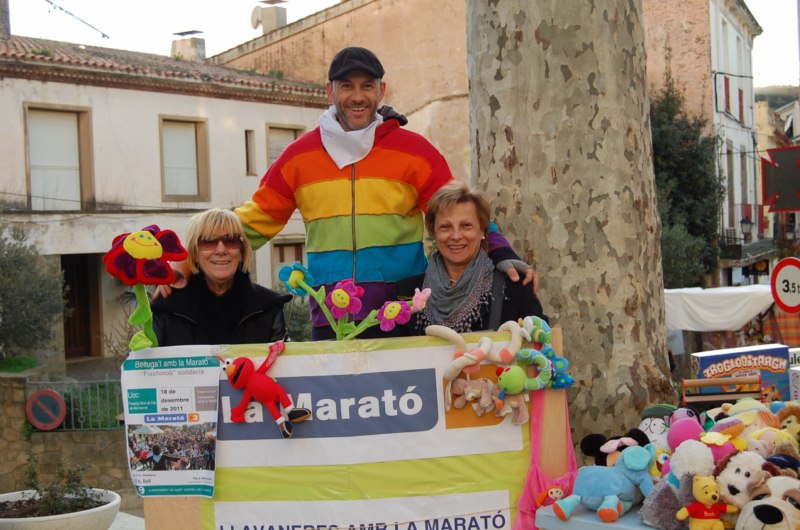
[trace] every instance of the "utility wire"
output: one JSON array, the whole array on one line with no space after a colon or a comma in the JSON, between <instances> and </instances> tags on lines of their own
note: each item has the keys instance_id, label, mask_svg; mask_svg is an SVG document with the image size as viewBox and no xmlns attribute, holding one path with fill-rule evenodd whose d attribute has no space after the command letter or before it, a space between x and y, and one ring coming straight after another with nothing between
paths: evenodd
<instances>
[{"instance_id":1,"label":"utility wire","mask_svg":"<svg viewBox=\"0 0 800 530\"><path fill-rule=\"evenodd\" d=\"M109 209L105 210L97 210L96 213L106 212L111 213L117 213L122 212L133 213L138 210L151 211L165 211L186 212L202 210L205 208L191 208L181 207L174 205L157 205L159 206L113 203L102 201L96 201ZM23 198L40 199L50 201L55 201L80 204L82 201L78 199L69 199L57 197L52 197L0 191L0 195ZM7 214L18 210L6 210ZM110 209L115 207L119 207L121 209Z\"/></svg>"},{"instance_id":2,"label":"utility wire","mask_svg":"<svg viewBox=\"0 0 800 530\"><path fill-rule=\"evenodd\" d=\"M56 9L62 11L66 14L74 18L85 25L93 29L101 34L103 38L110 38L110 36L105 33L91 24L82 19L69 11L58 5L51 0L44 0Z\"/></svg>"}]
</instances>

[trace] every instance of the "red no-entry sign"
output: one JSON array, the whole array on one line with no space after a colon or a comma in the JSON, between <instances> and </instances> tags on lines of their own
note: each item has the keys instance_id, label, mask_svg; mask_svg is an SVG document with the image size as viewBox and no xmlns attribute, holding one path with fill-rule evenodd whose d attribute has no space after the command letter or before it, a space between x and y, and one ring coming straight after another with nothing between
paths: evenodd
<instances>
[{"instance_id":1,"label":"red no-entry sign","mask_svg":"<svg viewBox=\"0 0 800 530\"><path fill-rule=\"evenodd\" d=\"M58 393L51 389L43 389L35 392L29 397L26 403L26 414L29 421L39 430L48 431L56 429L64 420L66 412L66 405L62 397Z\"/></svg>"},{"instance_id":2,"label":"red no-entry sign","mask_svg":"<svg viewBox=\"0 0 800 530\"><path fill-rule=\"evenodd\" d=\"M793 257L789 257L780 260L773 270L770 280L772 295L775 302L781 309L787 312L792 313L800 312L800 259Z\"/></svg>"}]
</instances>

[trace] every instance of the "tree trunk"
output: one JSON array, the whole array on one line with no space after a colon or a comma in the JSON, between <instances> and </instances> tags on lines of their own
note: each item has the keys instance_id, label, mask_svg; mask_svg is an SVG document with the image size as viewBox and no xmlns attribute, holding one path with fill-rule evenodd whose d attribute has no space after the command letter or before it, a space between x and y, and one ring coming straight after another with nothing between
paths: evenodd
<instances>
[{"instance_id":1,"label":"tree trunk","mask_svg":"<svg viewBox=\"0 0 800 530\"><path fill-rule=\"evenodd\" d=\"M642 21L640 0L468 0L467 20L473 186L486 191L493 205L493 215L515 249L536 267L541 279L539 295L550 320L564 329L564 349L575 384L568 394L575 442L591 431L618 435L639 424L641 410L650 403L676 401L670 381L666 344L660 229L653 172Z\"/></svg>"}]
</instances>

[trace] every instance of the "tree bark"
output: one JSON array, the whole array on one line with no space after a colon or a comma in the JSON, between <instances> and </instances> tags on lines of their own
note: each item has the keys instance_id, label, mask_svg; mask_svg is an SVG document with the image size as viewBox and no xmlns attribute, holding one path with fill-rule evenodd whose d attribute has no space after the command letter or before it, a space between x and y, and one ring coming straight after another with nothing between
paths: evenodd
<instances>
[{"instance_id":1,"label":"tree bark","mask_svg":"<svg viewBox=\"0 0 800 530\"><path fill-rule=\"evenodd\" d=\"M565 352L575 384L568 394L575 443L591 431L618 435L639 424L641 410L650 403L675 401L667 358L660 233L653 168L640 0L467 0L467 27L473 186L486 192L493 204L493 216L516 250L537 269L541 279L539 295L550 321L563 328Z\"/></svg>"}]
</instances>

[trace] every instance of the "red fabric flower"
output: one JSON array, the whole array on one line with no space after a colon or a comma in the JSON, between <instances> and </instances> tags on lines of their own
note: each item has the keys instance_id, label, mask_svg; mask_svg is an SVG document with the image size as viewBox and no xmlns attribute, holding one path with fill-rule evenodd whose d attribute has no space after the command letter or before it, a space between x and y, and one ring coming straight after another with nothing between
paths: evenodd
<instances>
[{"instance_id":1,"label":"red fabric flower","mask_svg":"<svg viewBox=\"0 0 800 530\"><path fill-rule=\"evenodd\" d=\"M127 285L132 286L138 284L171 284L174 280L174 274L167 261L178 261L186 259L187 253L175 232L171 230L162 230L156 225L150 225L136 232L122 234L114 238L111 249L104 255L103 259L107 271Z\"/></svg>"}]
</instances>

